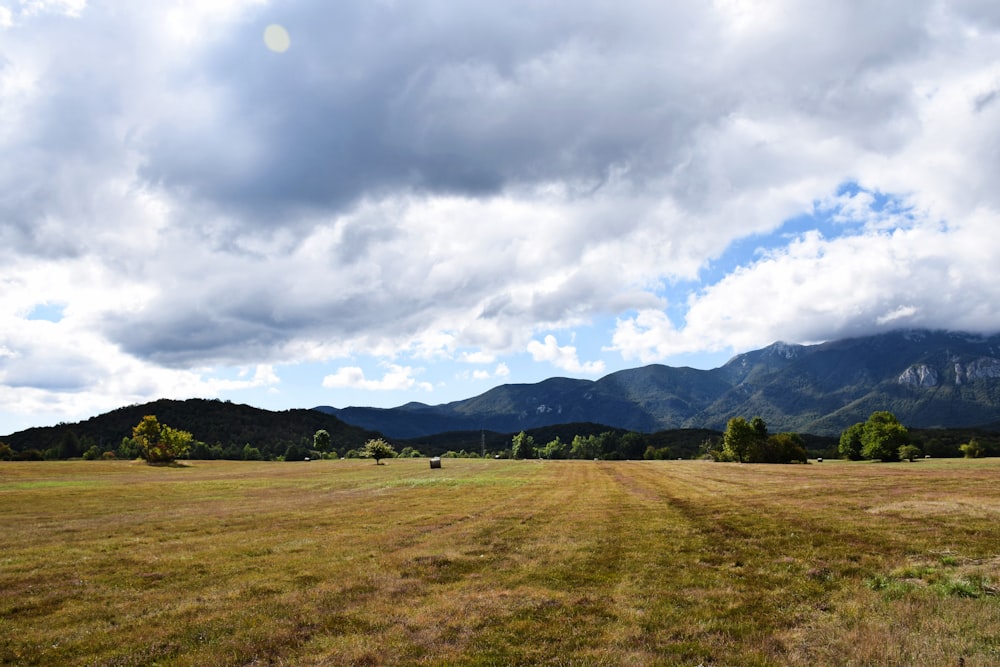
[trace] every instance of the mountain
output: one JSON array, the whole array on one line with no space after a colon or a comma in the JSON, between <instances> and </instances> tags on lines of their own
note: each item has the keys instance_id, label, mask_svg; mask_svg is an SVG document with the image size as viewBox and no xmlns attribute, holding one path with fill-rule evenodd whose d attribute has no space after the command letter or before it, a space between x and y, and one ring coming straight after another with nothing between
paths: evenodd
<instances>
[{"instance_id":1,"label":"mountain","mask_svg":"<svg viewBox=\"0 0 1000 667\"><path fill-rule=\"evenodd\" d=\"M155 415L161 423L191 432L195 440L224 448L236 448L241 451L246 444L272 455L281 455L289 445L310 443L317 429L325 429L331 434L331 438L340 448L360 448L368 438L380 435L348 424L332 415L306 409L299 409L276 412L220 400L191 399L182 401L162 399L147 404L127 406L78 423L32 428L0 438L18 452L30 449L42 451L58 446L69 431L82 443L95 444L102 448L117 446L124 437L131 437L133 428L146 415Z\"/></svg>"},{"instance_id":2,"label":"mountain","mask_svg":"<svg viewBox=\"0 0 1000 667\"><path fill-rule=\"evenodd\" d=\"M905 425L917 428L955 428L1000 423L1000 335L984 336L942 331L908 330L810 345L775 343L762 349L738 355L721 367L709 370L652 365L613 373L595 381L552 377L536 384L504 384L476 397L435 406L412 403L392 409L319 407L315 410L335 415L346 422L396 438L416 438L442 432L485 429L500 432L512 432L571 422L591 422L642 432L687 428L723 429L731 416L762 416L772 432L791 431L833 436L877 410L892 410Z\"/></svg>"}]
</instances>

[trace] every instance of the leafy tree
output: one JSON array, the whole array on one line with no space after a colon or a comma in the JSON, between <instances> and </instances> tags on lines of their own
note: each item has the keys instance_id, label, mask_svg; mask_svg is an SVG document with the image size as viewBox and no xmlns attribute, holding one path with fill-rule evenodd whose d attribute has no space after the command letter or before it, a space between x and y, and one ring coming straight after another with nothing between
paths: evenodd
<instances>
[{"instance_id":1,"label":"leafy tree","mask_svg":"<svg viewBox=\"0 0 1000 667\"><path fill-rule=\"evenodd\" d=\"M535 454L535 445L533 436L528 435L523 430L512 438L512 457L516 459L521 459L534 458Z\"/></svg>"},{"instance_id":2,"label":"leafy tree","mask_svg":"<svg viewBox=\"0 0 1000 667\"><path fill-rule=\"evenodd\" d=\"M8 444L4 442L0 442L0 460L8 461L14 459L14 453L12 449Z\"/></svg>"},{"instance_id":3,"label":"leafy tree","mask_svg":"<svg viewBox=\"0 0 1000 667\"><path fill-rule=\"evenodd\" d=\"M962 452L965 458L979 458L985 455L985 449L975 438L971 438L968 442L959 446L960 451Z\"/></svg>"},{"instance_id":4,"label":"leafy tree","mask_svg":"<svg viewBox=\"0 0 1000 667\"><path fill-rule=\"evenodd\" d=\"M313 448L320 452L327 452L330 450L332 441L329 432L323 428L315 432L313 439Z\"/></svg>"},{"instance_id":5,"label":"leafy tree","mask_svg":"<svg viewBox=\"0 0 1000 667\"><path fill-rule=\"evenodd\" d=\"M646 447L646 440L642 434L634 431L630 431L621 436L618 443L619 452L622 457L630 460L643 458Z\"/></svg>"},{"instance_id":6,"label":"leafy tree","mask_svg":"<svg viewBox=\"0 0 1000 667\"><path fill-rule=\"evenodd\" d=\"M304 461L309 455L309 450L300 444L294 443L287 447L284 456L284 461Z\"/></svg>"},{"instance_id":7,"label":"leafy tree","mask_svg":"<svg viewBox=\"0 0 1000 667\"><path fill-rule=\"evenodd\" d=\"M922 452L918 446L911 444L907 444L899 447L897 453L900 460L905 460L911 462L915 459L921 456Z\"/></svg>"},{"instance_id":8,"label":"leafy tree","mask_svg":"<svg viewBox=\"0 0 1000 667\"><path fill-rule=\"evenodd\" d=\"M569 447L561 441L560 437L557 437L550 441L542 448L541 455L543 458L550 459L565 459L569 453Z\"/></svg>"},{"instance_id":9,"label":"leafy tree","mask_svg":"<svg viewBox=\"0 0 1000 667\"><path fill-rule=\"evenodd\" d=\"M575 435L572 441L570 451L571 458L578 459L588 459L595 458L599 450L597 440L594 435L586 436Z\"/></svg>"},{"instance_id":10,"label":"leafy tree","mask_svg":"<svg viewBox=\"0 0 1000 667\"><path fill-rule=\"evenodd\" d=\"M763 462L776 463L807 462L807 454L803 439L796 433L780 433L767 437Z\"/></svg>"},{"instance_id":11,"label":"leafy tree","mask_svg":"<svg viewBox=\"0 0 1000 667\"><path fill-rule=\"evenodd\" d=\"M138 446L148 464L159 464L170 463L183 456L188 452L192 438L192 433L172 428L166 425L160 425L156 417L152 415L146 415L138 425L133 428L133 439Z\"/></svg>"},{"instance_id":12,"label":"leafy tree","mask_svg":"<svg viewBox=\"0 0 1000 667\"><path fill-rule=\"evenodd\" d=\"M392 445L380 437L375 439L369 439L366 443L362 451L362 456L369 458L374 458L377 465L381 465L381 459L393 457L396 453Z\"/></svg>"},{"instance_id":13,"label":"leafy tree","mask_svg":"<svg viewBox=\"0 0 1000 667\"><path fill-rule=\"evenodd\" d=\"M658 448L653 445L648 445L644 453L643 458L647 460L667 460L671 458L671 451L669 447L662 447Z\"/></svg>"},{"instance_id":14,"label":"leafy tree","mask_svg":"<svg viewBox=\"0 0 1000 667\"><path fill-rule=\"evenodd\" d=\"M57 457L61 459L69 459L81 456L82 452L80 441L74 431L66 430L59 441Z\"/></svg>"},{"instance_id":15,"label":"leafy tree","mask_svg":"<svg viewBox=\"0 0 1000 667\"><path fill-rule=\"evenodd\" d=\"M420 458L424 455L417 449L411 446L407 446L402 449L399 455L400 457L405 458Z\"/></svg>"},{"instance_id":16,"label":"leafy tree","mask_svg":"<svg viewBox=\"0 0 1000 667\"><path fill-rule=\"evenodd\" d=\"M599 457L605 460L617 460L622 458L620 451L620 438L618 433L611 431L604 431L598 436L599 446Z\"/></svg>"},{"instance_id":17,"label":"leafy tree","mask_svg":"<svg viewBox=\"0 0 1000 667\"><path fill-rule=\"evenodd\" d=\"M101 450L96 444L90 446L82 455L84 460L96 460L100 458L102 454Z\"/></svg>"},{"instance_id":18,"label":"leafy tree","mask_svg":"<svg viewBox=\"0 0 1000 667\"><path fill-rule=\"evenodd\" d=\"M744 417L733 417L728 422L723 437L723 450L730 458L739 462L747 461L757 447L760 438L759 429L754 423L748 423ZM766 426L763 432L766 433Z\"/></svg>"},{"instance_id":19,"label":"leafy tree","mask_svg":"<svg viewBox=\"0 0 1000 667\"><path fill-rule=\"evenodd\" d=\"M126 436L124 436L118 448L118 455L120 458L129 460L137 458L141 455L140 448L133 438ZM202 457L194 457L198 459Z\"/></svg>"},{"instance_id":20,"label":"leafy tree","mask_svg":"<svg viewBox=\"0 0 1000 667\"><path fill-rule=\"evenodd\" d=\"M243 460L251 461L252 460L261 460L263 457L261 452L257 447L253 447L248 443L243 447Z\"/></svg>"},{"instance_id":21,"label":"leafy tree","mask_svg":"<svg viewBox=\"0 0 1000 667\"><path fill-rule=\"evenodd\" d=\"M840 455L851 460L860 460L863 458L862 451L862 436L865 426L865 422L859 422L849 427L843 431L840 437L838 448Z\"/></svg>"},{"instance_id":22,"label":"leafy tree","mask_svg":"<svg viewBox=\"0 0 1000 667\"><path fill-rule=\"evenodd\" d=\"M886 461L898 460L899 447L910 444L908 431L890 411L879 411L872 414L866 422L861 436L862 448L861 453L865 458Z\"/></svg>"}]
</instances>

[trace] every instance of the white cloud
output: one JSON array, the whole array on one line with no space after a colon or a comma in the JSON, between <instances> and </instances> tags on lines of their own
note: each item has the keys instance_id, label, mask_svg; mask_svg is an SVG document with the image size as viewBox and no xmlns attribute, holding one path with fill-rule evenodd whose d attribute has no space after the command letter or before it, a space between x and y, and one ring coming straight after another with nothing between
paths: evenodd
<instances>
[{"instance_id":1,"label":"white cloud","mask_svg":"<svg viewBox=\"0 0 1000 667\"><path fill-rule=\"evenodd\" d=\"M380 380L368 380L362 368L354 366L342 367L338 369L336 373L328 375L322 380L322 386L326 388L349 388L373 391L395 391L412 389L416 388L425 391L433 391L433 387L430 383L417 381L413 376L417 371L412 368L395 365L388 365L388 370Z\"/></svg>"},{"instance_id":2,"label":"white cloud","mask_svg":"<svg viewBox=\"0 0 1000 667\"><path fill-rule=\"evenodd\" d=\"M546 335L543 342L533 340L527 344L527 350L535 361L546 361L563 370L574 373L595 374L602 372L605 366L603 361L599 361L580 363L575 346L559 346L556 339L553 335Z\"/></svg>"},{"instance_id":3,"label":"white cloud","mask_svg":"<svg viewBox=\"0 0 1000 667\"><path fill-rule=\"evenodd\" d=\"M996 222L995 213L986 210L955 229L926 221L889 230L876 229L830 240L814 232L803 235L786 248L774 251L760 260L733 273L690 299L684 324L678 328L660 311L646 311L618 320L611 347L627 358L650 362L697 350L732 348L740 352L779 340L810 342L883 331L890 327L939 328L994 333L998 327L993 304L1000 303L1000 288L987 269L1000 263L1000 250L993 244L983 242Z\"/></svg>"},{"instance_id":4,"label":"white cloud","mask_svg":"<svg viewBox=\"0 0 1000 667\"><path fill-rule=\"evenodd\" d=\"M87 7L87 0L21 0L21 12L23 15L30 16L48 13L73 17L79 17Z\"/></svg>"},{"instance_id":5,"label":"white cloud","mask_svg":"<svg viewBox=\"0 0 1000 667\"><path fill-rule=\"evenodd\" d=\"M459 361L466 363L479 364L487 364L492 363L496 360L496 355L481 350L474 352L464 352L459 356Z\"/></svg>"},{"instance_id":6,"label":"white cloud","mask_svg":"<svg viewBox=\"0 0 1000 667\"><path fill-rule=\"evenodd\" d=\"M880 326L892 323L904 323L908 320L912 320L919 312L916 307L907 305L902 305L891 312L876 318L876 324Z\"/></svg>"},{"instance_id":7,"label":"white cloud","mask_svg":"<svg viewBox=\"0 0 1000 667\"><path fill-rule=\"evenodd\" d=\"M0 8L0 193L0 298L0 411L57 404L67 414L167 395L276 387L277 373L233 378L240 369L364 357L401 362L375 380L346 367L329 377L334 386L427 391L404 362L494 364L494 378L512 375L503 358L529 348L536 360L576 374L604 371L543 332L569 336L598 320L618 319L612 340L596 341L628 360L663 360L678 352L748 347L780 340L818 340L901 325L1000 329L992 247L1000 205L996 153L1000 140L1000 20L984 3L827 3L820 7L774 2L540 4L521 0L497 5L402 3L218 0L214 2L89 4L81 0L36 0ZM37 303L65 303L64 318L51 329L21 323ZM835 223L772 237L789 217L828 213ZM295 45L278 58L260 37L270 23L286 27ZM756 257L731 256L741 241L763 249ZM688 280L690 296L670 291Z\"/></svg>"}]
</instances>

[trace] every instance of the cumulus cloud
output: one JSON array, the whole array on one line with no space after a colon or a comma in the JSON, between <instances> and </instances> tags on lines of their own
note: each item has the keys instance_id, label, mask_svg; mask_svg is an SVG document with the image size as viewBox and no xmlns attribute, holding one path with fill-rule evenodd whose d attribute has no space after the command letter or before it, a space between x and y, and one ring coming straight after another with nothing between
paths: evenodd
<instances>
[{"instance_id":1,"label":"cumulus cloud","mask_svg":"<svg viewBox=\"0 0 1000 667\"><path fill-rule=\"evenodd\" d=\"M876 228L837 238L826 238L814 230L733 273L689 298L683 324L678 326L661 310L645 310L618 320L611 347L624 357L650 362L701 349L753 349L777 340L814 342L899 328L944 328L984 333L997 331L998 323L990 305L1000 301L1000 287L987 276L998 258L994 245L982 242L996 221L992 211L969 216L959 230L935 222L906 220L889 229Z\"/></svg>"},{"instance_id":2,"label":"cumulus cloud","mask_svg":"<svg viewBox=\"0 0 1000 667\"><path fill-rule=\"evenodd\" d=\"M581 363L578 357L577 349L573 346L559 346L554 335L547 335L542 343L534 339L528 344L527 349L535 361L546 361L563 370L573 373L595 374L603 371L605 367L603 361L587 362Z\"/></svg>"},{"instance_id":3,"label":"cumulus cloud","mask_svg":"<svg viewBox=\"0 0 1000 667\"><path fill-rule=\"evenodd\" d=\"M395 366L375 381L347 366L328 378L332 386L427 390L407 367L458 360L506 369L504 358L521 353L569 372L591 374L605 368L555 341L597 321L618 322L601 346L627 360L664 360L682 351L742 349L780 339L807 342L907 325L997 330L991 239L1000 206L996 155L1000 140L1000 66L995 58L1000 16L989 2L829 3L819 6L780 2L649 3L642 0L542 4L523 0L487 6L417 0L405 3L228 0L194 3L88 3L83 0L34 0L0 8L0 309L9 324L0 327L0 379L8 408L31 391L43 402L93 407L167 395L224 391L239 369L263 368L259 388L278 386L281 365L367 356ZM38 339L28 314L40 303L65 304L64 317ZM785 225L804 216L818 220L806 228ZM740 244L761 249L753 256L736 256ZM39 339L53 348L50 364L39 351ZM122 371L142 379L113 380Z\"/></svg>"},{"instance_id":4,"label":"cumulus cloud","mask_svg":"<svg viewBox=\"0 0 1000 667\"><path fill-rule=\"evenodd\" d=\"M327 388L344 388L361 389L369 391L391 391L406 390L415 388L425 391L433 391L431 383L419 382L412 376L420 371L417 371L410 367L404 367L396 365L389 365L388 369L381 379L367 379L362 368L354 366L341 367L334 373L323 378L322 385Z\"/></svg>"}]
</instances>

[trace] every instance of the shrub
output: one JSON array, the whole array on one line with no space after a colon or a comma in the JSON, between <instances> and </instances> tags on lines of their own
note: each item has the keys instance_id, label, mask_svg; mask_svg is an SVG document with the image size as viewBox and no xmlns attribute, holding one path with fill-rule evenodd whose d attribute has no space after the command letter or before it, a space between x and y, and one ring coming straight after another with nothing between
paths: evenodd
<instances>
[{"instance_id":1,"label":"shrub","mask_svg":"<svg viewBox=\"0 0 1000 667\"><path fill-rule=\"evenodd\" d=\"M967 443L960 445L959 449L963 454L965 458L979 458L985 455L985 449L975 438L971 438Z\"/></svg>"}]
</instances>

